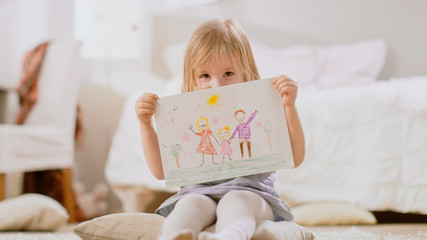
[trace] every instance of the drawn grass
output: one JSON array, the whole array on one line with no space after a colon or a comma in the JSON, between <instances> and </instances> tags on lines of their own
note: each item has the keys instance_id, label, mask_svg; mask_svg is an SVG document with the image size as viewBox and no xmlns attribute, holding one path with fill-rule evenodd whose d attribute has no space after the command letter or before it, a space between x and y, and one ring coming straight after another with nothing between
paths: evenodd
<instances>
[{"instance_id":1,"label":"drawn grass","mask_svg":"<svg viewBox=\"0 0 427 240\"><path fill-rule=\"evenodd\" d=\"M250 175L262 172L266 172L273 171L280 168L293 167L292 158L288 156L290 154L280 153L278 154L268 155L250 159L244 159L227 161L216 164L210 163L210 165L199 167L188 168L170 171L166 173L166 184L169 186L184 186L196 183L200 183L212 181L220 179L226 179L244 175Z\"/></svg>"}]
</instances>

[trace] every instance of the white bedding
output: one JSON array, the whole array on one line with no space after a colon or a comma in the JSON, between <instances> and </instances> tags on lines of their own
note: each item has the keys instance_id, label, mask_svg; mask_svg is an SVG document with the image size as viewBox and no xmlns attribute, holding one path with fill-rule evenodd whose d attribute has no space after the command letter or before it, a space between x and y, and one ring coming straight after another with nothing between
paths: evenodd
<instances>
[{"instance_id":1,"label":"white bedding","mask_svg":"<svg viewBox=\"0 0 427 240\"><path fill-rule=\"evenodd\" d=\"M289 199L298 203L313 201L341 201L353 203L371 210L392 210L400 212L415 212L427 214L427 151L427 77L415 77L376 82L368 85L336 88L320 90L310 90L300 91L298 103L298 107L306 138L306 157L304 162L298 169L280 170L276 188Z\"/></svg>"},{"instance_id":2,"label":"white bedding","mask_svg":"<svg viewBox=\"0 0 427 240\"><path fill-rule=\"evenodd\" d=\"M427 142L427 77L413 77L376 82L365 85L329 88L325 89L300 88L297 105L306 136L306 157L304 163L297 169L279 170L276 188L287 199L295 203L315 201L340 201L352 203L373 210L392 210L400 212L413 212L427 214ZM106 168L107 181L113 185L141 185L156 189L176 190L165 188L164 182L156 180L151 174L144 160L140 142L138 122L134 112L134 102L139 92L129 96L124 107L119 127L114 137Z\"/></svg>"}]
</instances>

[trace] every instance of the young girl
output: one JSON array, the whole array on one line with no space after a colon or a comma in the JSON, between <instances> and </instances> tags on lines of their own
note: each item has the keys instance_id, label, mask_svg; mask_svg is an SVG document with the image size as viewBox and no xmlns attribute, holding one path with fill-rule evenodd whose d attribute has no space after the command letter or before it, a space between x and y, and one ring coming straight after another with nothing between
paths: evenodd
<instances>
[{"instance_id":1,"label":"young girl","mask_svg":"<svg viewBox=\"0 0 427 240\"><path fill-rule=\"evenodd\" d=\"M218 135L219 139L222 140L220 144L221 148L221 153L223 156L223 161L225 157L227 155L229 159L230 160L231 160L232 150L231 145L230 147L231 141L229 135L229 129L230 129L228 125L225 126L225 127L219 130Z\"/></svg>"},{"instance_id":2,"label":"young girl","mask_svg":"<svg viewBox=\"0 0 427 240\"><path fill-rule=\"evenodd\" d=\"M253 236L257 224L263 220L286 221L294 221L289 207L274 190L275 172L265 173L182 187L178 193L167 200L157 209L156 213L167 217L162 227L160 239L249 239ZM259 75L249 43L247 38L239 26L232 20L212 20L200 25L191 36L185 52L184 67L183 92L187 92L244 82L259 79ZM152 117L156 109L156 104L158 96L152 93L145 93L136 100L135 110L140 122L142 145L147 163L154 176L159 179L164 179L163 171L157 135L152 125ZM272 83L281 94L288 127L295 167L302 163L305 153L305 142L302 127L295 106L295 102L297 95L297 83L283 75L274 79ZM215 234L201 231L216 222Z\"/></svg>"}]
</instances>

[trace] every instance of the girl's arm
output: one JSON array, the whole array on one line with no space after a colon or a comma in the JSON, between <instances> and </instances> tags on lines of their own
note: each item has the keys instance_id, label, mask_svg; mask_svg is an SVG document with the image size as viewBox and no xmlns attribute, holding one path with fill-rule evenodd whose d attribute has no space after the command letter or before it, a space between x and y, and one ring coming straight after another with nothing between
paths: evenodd
<instances>
[{"instance_id":1,"label":"girl's arm","mask_svg":"<svg viewBox=\"0 0 427 240\"><path fill-rule=\"evenodd\" d=\"M305 139L302 126L295 106L295 101L297 96L297 92L298 88L296 83L286 76L282 75L274 79L273 83L278 90L279 90L281 94L285 112L290 139L292 151L294 162L295 167L297 167L303 162L305 154Z\"/></svg>"},{"instance_id":2,"label":"girl's arm","mask_svg":"<svg viewBox=\"0 0 427 240\"><path fill-rule=\"evenodd\" d=\"M218 145L219 143L219 142L213 134L210 135L215 139L215 140Z\"/></svg>"},{"instance_id":3,"label":"girl's arm","mask_svg":"<svg viewBox=\"0 0 427 240\"><path fill-rule=\"evenodd\" d=\"M145 158L150 170L155 177L160 180L164 179L163 167L162 166L161 158L157 135L152 124L152 117L156 109L156 105L158 97L157 95L150 93L145 93L136 100L135 106L135 110L138 118L140 122L140 130L142 142L142 146Z\"/></svg>"},{"instance_id":4,"label":"girl's arm","mask_svg":"<svg viewBox=\"0 0 427 240\"><path fill-rule=\"evenodd\" d=\"M305 139L302 126L296 109L294 105L293 107L288 106L290 107L285 106L285 114L286 116L288 129L290 138L295 167L297 167L303 162L305 154Z\"/></svg>"},{"instance_id":5,"label":"girl's arm","mask_svg":"<svg viewBox=\"0 0 427 240\"><path fill-rule=\"evenodd\" d=\"M190 130L196 135L198 135L193 129L193 125L192 124L187 128Z\"/></svg>"}]
</instances>

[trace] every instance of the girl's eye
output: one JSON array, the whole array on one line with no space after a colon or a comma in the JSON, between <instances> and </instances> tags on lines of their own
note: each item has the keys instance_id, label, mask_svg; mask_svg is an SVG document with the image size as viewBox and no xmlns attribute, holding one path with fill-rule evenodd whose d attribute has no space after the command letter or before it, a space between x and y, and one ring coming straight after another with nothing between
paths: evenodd
<instances>
[{"instance_id":1,"label":"girl's eye","mask_svg":"<svg viewBox=\"0 0 427 240\"><path fill-rule=\"evenodd\" d=\"M204 74L199 77L201 78L209 78L210 77L209 74Z\"/></svg>"},{"instance_id":2,"label":"girl's eye","mask_svg":"<svg viewBox=\"0 0 427 240\"><path fill-rule=\"evenodd\" d=\"M229 77L227 76L232 76L233 74L233 72L227 72L223 75L225 76Z\"/></svg>"}]
</instances>

